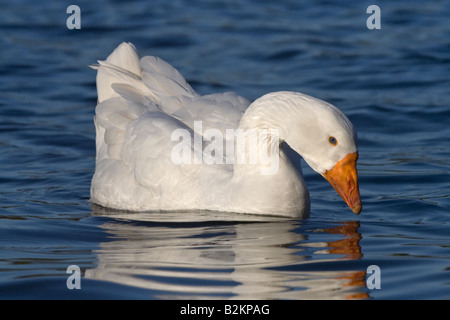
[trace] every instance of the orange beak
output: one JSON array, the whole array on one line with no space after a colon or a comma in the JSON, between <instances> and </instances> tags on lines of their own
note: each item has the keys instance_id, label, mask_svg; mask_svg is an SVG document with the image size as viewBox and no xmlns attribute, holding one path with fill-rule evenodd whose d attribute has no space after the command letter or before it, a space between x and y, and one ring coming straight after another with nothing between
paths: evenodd
<instances>
[{"instance_id":1,"label":"orange beak","mask_svg":"<svg viewBox=\"0 0 450 320\"><path fill-rule=\"evenodd\" d=\"M348 154L335 165L331 170L326 171L323 175L347 204L354 213L357 214L361 213L362 207L360 196L358 182L358 178L356 166L356 162L358 158L358 152Z\"/></svg>"}]
</instances>

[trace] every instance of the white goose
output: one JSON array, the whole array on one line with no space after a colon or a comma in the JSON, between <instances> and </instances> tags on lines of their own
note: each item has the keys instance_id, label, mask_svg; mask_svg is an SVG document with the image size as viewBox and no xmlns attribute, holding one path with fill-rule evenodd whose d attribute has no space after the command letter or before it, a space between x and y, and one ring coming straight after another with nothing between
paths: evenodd
<instances>
[{"instance_id":1,"label":"white goose","mask_svg":"<svg viewBox=\"0 0 450 320\"><path fill-rule=\"evenodd\" d=\"M298 164L299 155L316 171L328 180L354 213L359 214L362 208L358 187L356 134L351 123L343 113L334 106L321 100L297 92L275 92L263 96L252 103L233 93L224 93L201 96L196 93L177 70L159 58L147 56L139 59L135 47L129 43L121 43L105 61L99 61L97 79L98 103L95 116L96 134L96 167L91 186L91 201L105 207L134 211L164 211L209 210L308 218L310 211L310 197ZM244 136L244 148L237 150L239 133L263 132L253 150L250 136ZM252 153L265 151L270 158L255 157L250 160ZM226 141L219 141L222 136Z\"/></svg>"}]
</instances>

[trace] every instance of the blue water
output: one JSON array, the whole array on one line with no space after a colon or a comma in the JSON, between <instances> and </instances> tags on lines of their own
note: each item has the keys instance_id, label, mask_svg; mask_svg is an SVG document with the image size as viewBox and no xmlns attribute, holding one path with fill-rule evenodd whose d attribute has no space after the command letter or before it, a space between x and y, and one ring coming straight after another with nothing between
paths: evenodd
<instances>
[{"instance_id":1,"label":"blue water","mask_svg":"<svg viewBox=\"0 0 450 320\"><path fill-rule=\"evenodd\" d=\"M450 18L450 7L446 1L313 1L138 1L43 1L35 2L23 0L0 4L0 298L5 299L117 299L230 299L446 299L450 298ZM96 104L95 71L87 67L106 57L122 41L133 42L142 55L156 55L175 65L200 94L234 91L252 100L270 91L284 90L301 91L340 106L358 130L360 159L358 163L363 210L359 216L354 215L325 180L306 166L304 172L312 200L312 216L305 220L259 218L243 215L196 212L163 214L158 213L130 214L97 207L89 203L90 181L94 171L95 147L94 109ZM381 9L381 30L368 30L366 7L376 3ZM81 8L81 29L68 30L66 7L75 3ZM80 267L80 289L68 289L66 269L72 264ZM379 266L381 289L369 288L366 282L373 274L366 269L371 265Z\"/></svg>"}]
</instances>

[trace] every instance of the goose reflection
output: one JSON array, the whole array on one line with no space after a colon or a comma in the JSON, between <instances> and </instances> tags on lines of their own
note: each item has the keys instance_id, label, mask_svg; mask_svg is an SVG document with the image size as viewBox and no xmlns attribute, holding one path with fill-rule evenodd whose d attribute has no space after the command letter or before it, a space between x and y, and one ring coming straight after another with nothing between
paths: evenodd
<instances>
[{"instance_id":1,"label":"goose reflection","mask_svg":"<svg viewBox=\"0 0 450 320\"><path fill-rule=\"evenodd\" d=\"M366 298L365 271L334 271L327 267L327 262L358 259L362 256L359 244L358 222L347 222L335 227L304 232L300 221L276 218L214 213L124 213L93 206L93 214L110 217L101 227L109 234L110 241L101 243L97 252L98 264L95 269L86 270L85 277L149 289L149 298L162 299L329 299ZM330 242L309 242L307 232L320 232L342 235L341 239Z\"/></svg>"}]
</instances>

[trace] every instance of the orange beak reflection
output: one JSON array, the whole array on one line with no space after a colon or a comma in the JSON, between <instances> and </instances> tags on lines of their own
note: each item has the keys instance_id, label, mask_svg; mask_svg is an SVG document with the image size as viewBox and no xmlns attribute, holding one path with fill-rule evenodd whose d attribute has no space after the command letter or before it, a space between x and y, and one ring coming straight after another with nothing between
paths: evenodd
<instances>
[{"instance_id":1,"label":"orange beak reflection","mask_svg":"<svg viewBox=\"0 0 450 320\"><path fill-rule=\"evenodd\" d=\"M356 162L358 158L358 153L356 152L347 155L342 159L330 170L326 171L323 175L347 204L354 213L357 214L361 213L362 207L360 196L358 182L358 178L356 166Z\"/></svg>"}]
</instances>

